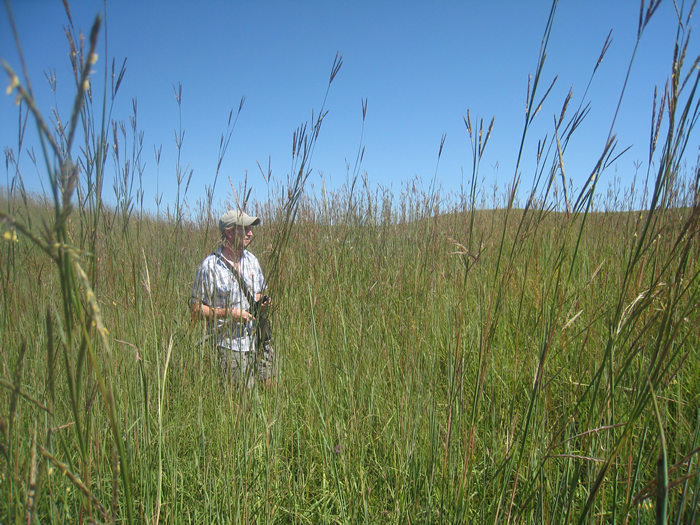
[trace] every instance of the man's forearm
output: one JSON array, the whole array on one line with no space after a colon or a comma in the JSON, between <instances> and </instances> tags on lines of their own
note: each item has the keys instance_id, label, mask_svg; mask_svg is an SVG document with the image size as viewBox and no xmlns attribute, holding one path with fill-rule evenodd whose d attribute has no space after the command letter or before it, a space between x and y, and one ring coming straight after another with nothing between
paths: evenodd
<instances>
[{"instance_id":1,"label":"man's forearm","mask_svg":"<svg viewBox=\"0 0 700 525\"><path fill-rule=\"evenodd\" d=\"M216 308L202 303L193 306L193 315L198 315L198 317L212 321L218 319L233 318L243 322L246 322L252 318L251 314L240 308Z\"/></svg>"}]
</instances>

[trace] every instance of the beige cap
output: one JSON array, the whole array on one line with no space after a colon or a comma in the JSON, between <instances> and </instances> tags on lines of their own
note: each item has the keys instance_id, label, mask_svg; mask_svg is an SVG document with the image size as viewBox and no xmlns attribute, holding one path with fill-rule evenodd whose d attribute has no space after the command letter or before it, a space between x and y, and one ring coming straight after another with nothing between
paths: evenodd
<instances>
[{"instance_id":1,"label":"beige cap","mask_svg":"<svg viewBox=\"0 0 700 525\"><path fill-rule=\"evenodd\" d=\"M221 232L223 232L235 226L257 226L261 222L259 218L251 216L240 210L229 210L219 219L219 228Z\"/></svg>"}]
</instances>

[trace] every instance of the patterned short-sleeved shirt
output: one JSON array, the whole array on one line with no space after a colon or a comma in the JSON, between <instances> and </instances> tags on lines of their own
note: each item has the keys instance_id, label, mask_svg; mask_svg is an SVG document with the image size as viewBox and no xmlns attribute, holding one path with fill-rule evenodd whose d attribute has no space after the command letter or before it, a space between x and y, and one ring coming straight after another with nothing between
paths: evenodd
<instances>
[{"instance_id":1,"label":"patterned short-sleeved shirt","mask_svg":"<svg viewBox=\"0 0 700 525\"><path fill-rule=\"evenodd\" d=\"M208 306L218 308L239 308L250 311L250 305L236 277L221 258L221 247L215 253L206 257L196 272L192 293L191 302L199 301ZM253 322L241 323L231 318L217 318L216 327L217 345L231 350L244 352L254 350L252 342ZM266 285L258 259L250 252L244 249L240 262L241 275L250 291L254 297L265 289Z\"/></svg>"}]
</instances>

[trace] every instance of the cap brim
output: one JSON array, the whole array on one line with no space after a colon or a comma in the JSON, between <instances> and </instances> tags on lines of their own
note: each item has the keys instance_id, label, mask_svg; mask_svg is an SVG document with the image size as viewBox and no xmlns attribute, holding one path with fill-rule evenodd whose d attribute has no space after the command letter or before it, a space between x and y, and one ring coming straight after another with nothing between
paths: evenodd
<instances>
[{"instance_id":1,"label":"cap brim","mask_svg":"<svg viewBox=\"0 0 700 525\"><path fill-rule=\"evenodd\" d=\"M219 222L219 228L222 232L231 228L238 226L246 227L259 225L261 221L258 217L251 216L243 212L231 210L222 216Z\"/></svg>"}]
</instances>

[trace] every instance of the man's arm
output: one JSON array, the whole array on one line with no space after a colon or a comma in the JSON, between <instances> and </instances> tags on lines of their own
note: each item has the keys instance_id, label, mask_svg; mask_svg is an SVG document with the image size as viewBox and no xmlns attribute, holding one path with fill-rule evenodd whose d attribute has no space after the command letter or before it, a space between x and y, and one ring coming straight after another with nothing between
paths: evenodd
<instances>
[{"instance_id":1,"label":"man's arm","mask_svg":"<svg viewBox=\"0 0 700 525\"><path fill-rule=\"evenodd\" d=\"M244 323L254 319L254 317L248 312L240 308L215 308L212 306L207 305L200 301L196 301L191 304L191 311L192 319L204 319L213 322L218 318L232 318Z\"/></svg>"}]
</instances>

